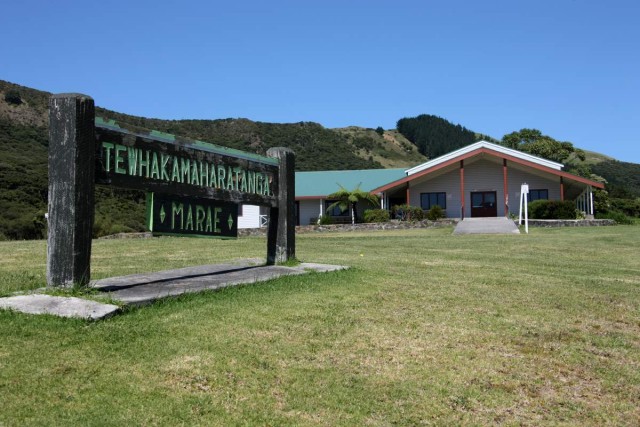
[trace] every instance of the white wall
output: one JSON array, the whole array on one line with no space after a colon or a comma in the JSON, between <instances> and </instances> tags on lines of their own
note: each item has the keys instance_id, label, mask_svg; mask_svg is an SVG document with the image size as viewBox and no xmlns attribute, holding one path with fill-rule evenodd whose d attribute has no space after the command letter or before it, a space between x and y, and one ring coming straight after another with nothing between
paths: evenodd
<instances>
[{"instance_id":1,"label":"white wall","mask_svg":"<svg viewBox=\"0 0 640 427\"><path fill-rule=\"evenodd\" d=\"M243 205L243 215L238 217L238 229L251 228L256 228L260 227L259 214L260 216L260 207L255 205Z\"/></svg>"},{"instance_id":2,"label":"white wall","mask_svg":"<svg viewBox=\"0 0 640 427\"><path fill-rule=\"evenodd\" d=\"M421 193L434 192L446 192L446 216L450 218L459 218L461 210L460 199L460 192L459 169L454 170L421 182L411 182L409 187L410 193L410 205L420 207L421 205Z\"/></svg>"},{"instance_id":3,"label":"white wall","mask_svg":"<svg viewBox=\"0 0 640 427\"><path fill-rule=\"evenodd\" d=\"M320 200L316 199L309 200L299 200L299 217L300 215L299 224L302 225L309 225L312 218L316 218L316 221L320 214Z\"/></svg>"},{"instance_id":4,"label":"white wall","mask_svg":"<svg viewBox=\"0 0 640 427\"><path fill-rule=\"evenodd\" d=\"M495 191L497 202L497 216L505 216L503 177L503 165L499 163L481 159L464 165L465 217L471 217L471 206L470 193L478 191ZM460 172L458 167L452 170L434 177L416 181L410 183L410 205L415 206L420 206L420 194L428 192L445 192L447 197L446 216L452 218L459 218L461 213L460 194ZM521 184L525 182L529 184L529 189L548 189L549 200L560 200L560 178L552 175L542 176L511 166L507 163L508 204L511 213L517 214L519 201Z\"/></svg>"}]
</instances>

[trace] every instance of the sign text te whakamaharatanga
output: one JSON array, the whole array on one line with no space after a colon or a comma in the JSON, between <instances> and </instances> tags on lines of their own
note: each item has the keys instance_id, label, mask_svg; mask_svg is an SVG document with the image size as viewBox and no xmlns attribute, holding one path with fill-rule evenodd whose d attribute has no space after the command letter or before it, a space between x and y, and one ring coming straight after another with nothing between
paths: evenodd
<instances>
[{"instance_id":1,"label":"sign text te whakamaharatanga","mask_svg":"<svg viewBox=\"0 0 640 427\"><path fill-rule=\"evenodd\" d=\"M277 165L275 160L246 153L241 157L225 154L223 148L201 143L179 143L168 141L160 141L138 135L134 135L97 127L96 132L98 136L97 157L97 183L113 185L150 191L215 199L239 203L243 202L264 205L273 205L277 191Z\"/></svg>"}]
</instances>

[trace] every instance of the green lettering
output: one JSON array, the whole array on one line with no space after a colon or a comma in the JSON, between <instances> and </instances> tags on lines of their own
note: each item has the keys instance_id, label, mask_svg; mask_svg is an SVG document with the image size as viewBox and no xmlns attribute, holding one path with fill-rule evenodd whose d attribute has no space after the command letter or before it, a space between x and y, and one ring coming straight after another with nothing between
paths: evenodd
<instances>
[{"instance_id":1,"label":"green lettering","mask_svg":"<svg viewBox=\"0 0 640 427\"><path fill-rule=\"evenodd\" d=\"M191 177L191 181L192 185L200 185L200 181L199 177L200 177L199 173L198 166L199 161L195 160L192 163Z\"/></svg>"},{"instance_id":2,"label":"green lettering","mask_svg":"<svg viewBox=\"0 0 640 427\"><path fill-rule=\"evenodd\" d=\"M225 169L223 165L218 165L218 184L217 188L224 189L224 186L226 174Z\"/></svg>"},{"instance_id":3,"label":"green lettering","mask_svg":"<svg viewBox=\"0 0 640 427\"><path fill-rule=\"evenodd\" d=\"M104 167L106 172L110 172L111 168L111 151L114 147L114 143L102 142L102 145L104 149L105 155L105 162Z\"/></svg>"},{"instance_id":4,"label":"green lettering","mask_svg":"<svg viewBox=\"0 0 640 427\"><path fill-rule=\"evenodd\" d=\"M137 161L139 150L135 148L129 147L128 150L128 159L129 175L133 176L137 175L137 171L138 165Z\"/></svg>"},{"instance_id":5,"label":"green lettering","mask_svg":"<svg viewBox=\"0 0 640 427\"><path fill-rule=\"evenodd\" d=\"M170 181L169 176L167 170L167 165L170 158L169 156L164 153L161 153L161 173L160 178L161 180Z\"/></svg>"},{"instance_id":6,"label":"green lettering","mask_svg":"<svg viewBox=\"0 0 640 427\"><path fill-rule=\"evenodd\" d=\"M239 189L239 174L241 170L241 168L240 167L236 167L235 169L234 167L234 186L236 191L240 190Z\"/></svg>"},{"instance_id":7,"label":"green lettering","mask_svg":"<svg viewBox=\"0 0 640 427\"><path fill-rule=\"evenodd\" d=\"M204 231L204 221L206 217L206 212L203 206L199 205L196 205L196 231Z\"/></svg>"},{"instance_id":8,"label":"green lettering","mask_svg":"<svg viewBox=\"0 0 640 427\"><path fill-rule=\"evenodd\" d=\"M178 214L180 217L180 230L184 230L184 213L183 204L176 205L176 203L172 201L172 230L175 230L175 219Z\"/></svg>"},{"instance_id":9,"label":"green lettering","mask_svg":"<svg viewBox=\"0 0 640 427\"><path fill-rule=\"evenodd\" d=\"M115 148L115 172L119 174L126 174L126 170L122 167L122 163L124 162L124 158L121 153L126 152L127 148L127 147L124 146L116 143Z\"/></svg>"},{"instance_id":10,"label":"green lettering","mask_svg":"<svg viewBox=\"0 0 640 427\"><path fill-rule=\"evenodd\" d=\"M232 168L229 166L227 170L227 180L226 189L228 190L232 190L234 189L233 176L232 172Z\"/></svg>"},{"instance_id":11,"label":"green lettering","mask_svg":"<svg viewBox=\"0 0 640 427\"><path fill-rule=\"evenodd\" d=\"M211 208L207 206L206 224L205 228L205 232L212 232L212 221Z\"/></svg>"},{"instance_id":12,"label":"green lettering","mask_svg":"<svg viewBox=\"0 0 640 427\"><path fill-rule=\"evenodd\" d=\"M177 156L173 156L172 159L172 174L171 181L173 182L177 182L182 183L181 178L179 170L179 164Z\"/></svg>"},{"instance_id":13,"label":"green lettering","mask_svg":"<svg viewBox=\"0 0 640 427\"><path fill-rule=\"evenodd\" d=\"M257 194L263 194L263 174L259 173L256 173L256 190Z\"/></svg>"},{"instance_id":14,"label":"green lettering","mask_svg":"<svg viewBox=\"0 0 640 427\"><path fill-rule=\"evenodd\" d=\"M217 183L215 171L216 169L215 164L212 163L210 167L210 178L209 180L210 186L215 187L217 187Z\"/></svg>"},{"instance_id":15,"label":"green lettering","mask_svg":"<svg viewBox=\"0 0 640 427\"><path fill-rule=\"evenodd\" d=\"M247 190L248 193L255 193L255 189L256 185L255 178L256 173L253 171L248 171L247 176L248 181Z\"/></svg>"},{"instance_id":16,"label":"green lettering","mask_svg":"<svg viewBox=\"0 0 640 427\"><path fill-rule=\"evenodd\" d=\"M222 209L223 208L217 207L215 208L214 209L214 232L216 233L220 233L221 231L220 226L219 228L220 222L220 218L219 220L218 214L221 213Z\"/></svg>"},{"instance_id":17,"label":"green lettering","mask_svg":"<svg viewBox=\"0 0 640 427\"><path fill-rule=\"evenodd\" d=\"M160 177L158 159L157 153L153 151L152 161L151 174L151 178L154 179L159 179Z\"/></svg>"},{"instance_id":18,"label":"green lettering","mask_svg":"<svg viewBox=\"0 0 640 427\"><path fill-rule=\"evenodd\" d=\"M247 193L247 184L246 180L247 178L246 171L243 169L241 172L240 178L241 182L240 191Z\"/></svg>"},{"instance_id":19,"label":"green lettering","mask_svg":"<svg viewBox=\"0 0 640 427\"><path fill-rule=\"evenodd\" d=\"M269 196L270 194L270 181L269 177L265 175L264 184L264 190L263 195Z\"/></svg>"},{"instance_id":20,"label":"green lettering","mask_svg":"<svg viewBox=\"0 0 640 427\"><path fill-rule=\"evenodd\" d=\"M209 180L208 163L206 162L199 162L200 166L200 185L203 186L209 186Z\"/></svg>"},{"instance_id":21,"label":"green lettering","mask_svg":"<svg viewBox=\"0 0 640 427\"><path fill-rule=\"evenodd\" d=\"M145 152L145 156L146 160L141 159L143 158L141 151L138 156L139 160L139 166L138 168L139 176L142 176L142 170L144 167L145 171L145 177L149 179L149 172L150 156L150 152L151 151L147 150Z\"/></svg>"},{"instance_id":22,"label":"green lettering","mask_svg":"<svg viewBox=\"0 0 640 427\"><path fill-rule=\"evenodd\" d=\"M183 184L185 181L185 176L186 178L186 182L190 184L191 182L191 176L190 169L191 165L189 159L182 158L181 161L181 177Z\"/></svg>"},{"instance_id":23,"label":"green lettering","mask_svg":"<svg viewBox=\"0 0 640 427\"><path fill-rule=\"evenodd\" d=\"M193 218L192 208L190 204L188 206L186 223L185 225L185 229L193 231L194 227Z\"/></svg>"}]
</instances>

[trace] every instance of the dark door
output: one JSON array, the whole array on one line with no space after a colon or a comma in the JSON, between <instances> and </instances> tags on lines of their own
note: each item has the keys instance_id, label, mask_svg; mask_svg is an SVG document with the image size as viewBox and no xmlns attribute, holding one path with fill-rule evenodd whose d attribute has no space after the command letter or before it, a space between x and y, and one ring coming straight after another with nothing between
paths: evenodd
<instances>
[{"instance_id":1,"label":"dark door","mask_svg":"<svg viewBox=\"0 0 640 427\"><path fill-rule=\"evenodd\" d=\"M497 197L495 191L489 191L485 192L471 192L471 217L497 217Z\"/></svg>"}]
</instances>

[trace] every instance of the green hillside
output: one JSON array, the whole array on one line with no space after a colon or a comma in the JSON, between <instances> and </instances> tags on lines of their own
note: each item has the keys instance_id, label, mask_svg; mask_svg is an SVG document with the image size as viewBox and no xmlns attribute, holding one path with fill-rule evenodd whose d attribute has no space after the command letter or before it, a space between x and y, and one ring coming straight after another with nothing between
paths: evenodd
<instances>
[{"instance_id":1,"label":"green hillside","mask_svg":"<svg viewBox=\"0 0 640 427\"><path fill-rule=\"evenodd\" d=\"M353 126L337 129L328 129L314 122L282 124L256 122L246 119L196 120L170 120L152 119L128 115L96 107L96 115L115 120L123 127L133 130L151 129L265 155L267 149L274 146L286 146L296 152L296 169L300 171L411 167L481 139L497 142L494 138L476 133L437 116L427 115L400 119L395 130L372 129ZM0 79L0 209L4 213L0 218L0 239L42 239L46 234L44 216L47 200L48 101L50 93L21 86ZM144 194L133 191L118 191L116 195L110 188L96 187L96 223L94 234L98 236L119 232L144 231ZM593 172L607 179L616 197L631 198L640 196L640 165L616 161L598 153L586 152L586 166ZM575 159L569 158L568 165L573 168Z\"/></svg>"}]
</instances>

